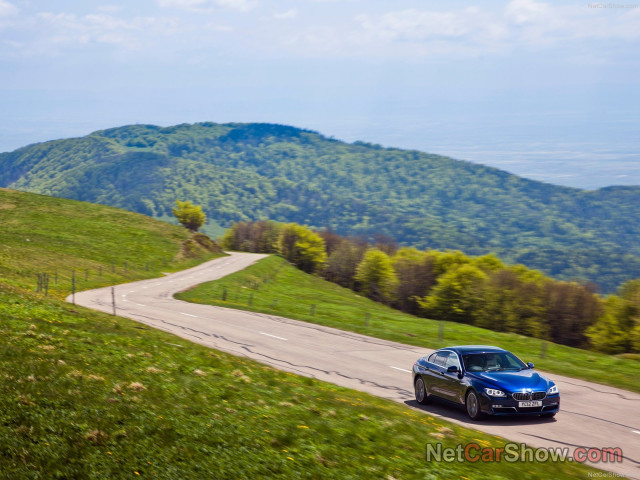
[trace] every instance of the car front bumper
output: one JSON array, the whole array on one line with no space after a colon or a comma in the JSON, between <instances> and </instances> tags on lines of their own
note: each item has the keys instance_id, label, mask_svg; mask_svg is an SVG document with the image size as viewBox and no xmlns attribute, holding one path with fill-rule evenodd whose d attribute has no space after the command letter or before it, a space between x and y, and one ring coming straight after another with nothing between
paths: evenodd
<instances>
[{"instance_id":1,"label":"car front bumper","mask_svg":"<svg viewBox=\"0 0 640 480\"><path fill-rule=\"evenodd\" d=\"M521 407L520 402L514 399L509 395L506 397L491 397L484 393L482 393L480 401L481 405L481 410L485 413L498 416L503 415L534 415L558 413L560 404L560 395L558 394L547 396L541 400L541 405L533 407Z\"/></svg>"}]
</instances>

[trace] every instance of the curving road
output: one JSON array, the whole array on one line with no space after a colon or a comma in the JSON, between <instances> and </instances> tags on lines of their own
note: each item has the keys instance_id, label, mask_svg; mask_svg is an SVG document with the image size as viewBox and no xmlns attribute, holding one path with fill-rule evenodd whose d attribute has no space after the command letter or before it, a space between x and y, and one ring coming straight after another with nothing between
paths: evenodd
<instances>
[{"instance_id":1,"label":"curving road","mask_svg":"<svg viewBox=\"0 0 640 480\"><path fill-rule=\"evenodd\" d=\"M561 393L561 410L555 419L523 418L500 418L474 422L469 420L463 411L438 403L422 408L413 399L410 370L417 357L428 354L432 350L410 346L280 317L184 302L173 298L174 294L197 284L217 279L245 268L265 256L256 254L233 253L229 256L211 261L191 269L154 279L116 286L115 291L117 314L177 335L212 348L255 359L276 368L315 378L396 401L468 427L504 437L512 441L538 447L569 447L572 453L576 447L620 447L624 455L623 463L598 463L593 466L640 480L640 394L553 374L548 374L559 386ZM76 304L111 313L113 309L111 287L78 293L74 296Z\"/></svg>"}]
</instances>

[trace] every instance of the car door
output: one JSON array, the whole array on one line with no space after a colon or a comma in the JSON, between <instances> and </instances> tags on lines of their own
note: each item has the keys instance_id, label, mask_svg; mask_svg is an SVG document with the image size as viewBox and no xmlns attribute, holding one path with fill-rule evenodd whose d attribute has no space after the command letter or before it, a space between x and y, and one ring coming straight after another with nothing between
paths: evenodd
<instances>
[{"instance_id":1,"label":"car door","mask_svg":"<svg viewBox=\"0 0 640 480\"><path fill-rule=\"evenodd\" d=\"M444 372L441 378L441 385L443 397L456 402L460 401L461 381L457 374L461 371L461 366L459 356L454 352L450 352L449 356L446 358L446 362L443 368ZM447 369L452 366L457 367L458 372L454 373L447 373Z\"/></svg>"},{"instance_id":2,"label":"car door","mask_svg":"<svg viewBox=\"0 0 640 480\"><path fill-rule=\"evenodd\" d=\"M439 356L441 352L434 352L423 362L421 362L420 369L421 374L426 386L427 390L431 395L442 396L441 389L441 377L443 356Z\"/></svg>"},{"instance_id":3,"label":"car door","mask_svg":"<svg viewBox=\"0 0 640 480\"><path fill-rule=\"evenodd\" d=\"M443 398L448 398L445 387L445 382L444 378L445 374L445 369L444 367L451 352L449 351L439 351L433 363L433 367L430 372L431 389L431 393Z\"/></svg>"}]
</instances>

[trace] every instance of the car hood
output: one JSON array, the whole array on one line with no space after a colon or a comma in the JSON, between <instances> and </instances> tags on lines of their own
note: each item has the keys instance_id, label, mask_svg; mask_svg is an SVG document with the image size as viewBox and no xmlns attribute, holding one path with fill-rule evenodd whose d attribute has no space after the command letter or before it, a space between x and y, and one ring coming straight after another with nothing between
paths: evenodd
<instances>
[{"instance_id":1,"label":"car hood","mask_svg":"<svg viewBox=\"0 0 640 480\"><path fill-rule=\"evenodd\" d=\"M530 369L519 371L505 371L483 372L473 372L470 375L482 380L504 390L511 392L515 392L530 389L534 391L546 391L551 383L548 379Z\"/></svg>"}]
</instances>

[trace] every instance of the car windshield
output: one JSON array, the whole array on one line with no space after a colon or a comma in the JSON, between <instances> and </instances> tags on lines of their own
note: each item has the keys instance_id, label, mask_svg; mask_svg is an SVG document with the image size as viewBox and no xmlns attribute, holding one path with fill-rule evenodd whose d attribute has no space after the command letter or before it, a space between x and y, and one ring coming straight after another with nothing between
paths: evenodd
<instances>
[{"instance_id":1,"label":"car windshield","mask_svg":"<svg viewBox=\"0 0 640 480\"><path fill-rule=\"evenodd\" d=\"M471 353L462 355L464 365L466 370L470 372L491 371L520 370L528 367L523 362L510 352L492 352L490 353Z\"/></svg>"}]
</instances>

